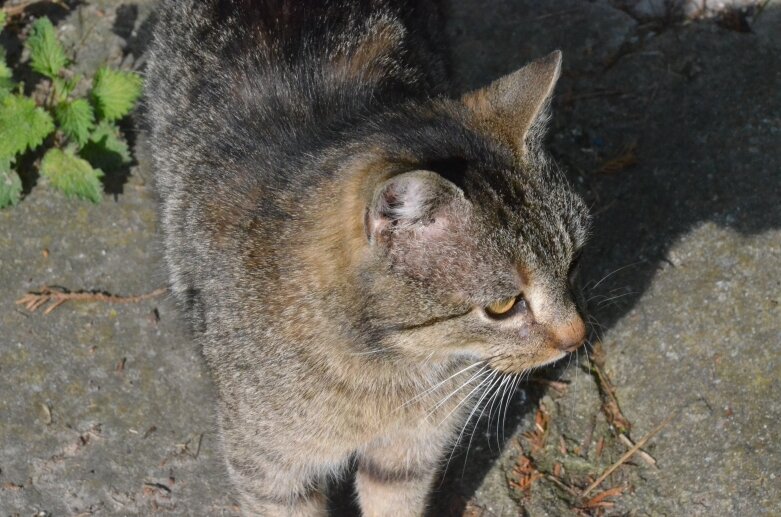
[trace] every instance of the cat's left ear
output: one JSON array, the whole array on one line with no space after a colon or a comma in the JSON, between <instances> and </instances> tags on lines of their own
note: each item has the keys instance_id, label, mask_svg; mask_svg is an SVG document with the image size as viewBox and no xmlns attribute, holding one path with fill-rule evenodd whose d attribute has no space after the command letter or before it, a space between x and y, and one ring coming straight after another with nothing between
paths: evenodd
<instances>
[{"instance_id":1,"label":"cat's left ear","mask_svg":"<svg viewBox=\"0 0 781 517\"><path fill-rule=\"evenodd\" d=\"M534 61L514 72L495 81L486 87L465 94L462 98L467 107L474 111L480 121L487 129L501 138L511 145L515 151L522 155L525 151L527 138L530 130L538 119L544 112L555 85L560 75L562 56L562 52L557 50L542 58Z\"/></svg>"},{"instance_id":2,"label":"cat's left ear","mask_svg":"<svg viewBox=\"0 0 781 517\"><path fill-rule=\"evenodd\" d=\"M382 243L390 245L403 245L403 241L434 241L446 234L457 212L457 207L463 200L463 193L452 183L434 172L425 170L418 170L398 175L388 180L378 187L367 211L365 223L367 236L372 243Z\"/></svg>"}]
</instances>

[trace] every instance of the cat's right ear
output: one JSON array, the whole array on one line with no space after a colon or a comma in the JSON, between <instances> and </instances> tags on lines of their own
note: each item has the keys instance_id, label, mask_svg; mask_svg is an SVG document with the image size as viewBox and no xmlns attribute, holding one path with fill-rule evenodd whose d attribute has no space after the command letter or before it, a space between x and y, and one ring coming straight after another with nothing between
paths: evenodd
<instances>
[{"instance_id":1,"label":"cat's right ear","mask_svg":"<svg viewBox=\"0 0 781 517\"><path fill-rule=\"evenodd\" d=\"M419 170L401 174L388 179L377 188L366 212L365 223L367 237L372 244L389 245L395 239L436 240L444 235L457 215L457 211L453 210L455 202L463 199L463 192L451 182L432 171Z\"/></svg>"},{"instance_id":2,"label":"cat's right ear","mask_svg":"<svg viewBox=\"0 0 781 517\"><path fill-rule=\"evenodd\" d=\"M543 115L560 74L562 57L562 52L557 50L542 58L531 62L522 68L497 80L485 87L465 94L461 99L477 116L483 126L500 138L506 141L520 156L525 153L527 138L535 124Z\"/></svg>"}]
</instances>

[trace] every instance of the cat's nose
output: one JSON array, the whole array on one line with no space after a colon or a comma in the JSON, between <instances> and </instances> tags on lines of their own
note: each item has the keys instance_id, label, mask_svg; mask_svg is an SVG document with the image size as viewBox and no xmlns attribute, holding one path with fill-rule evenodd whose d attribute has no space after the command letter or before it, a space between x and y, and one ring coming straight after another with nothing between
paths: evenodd
<instances>
[{"instance_id":1,"label":"cat's nose","mask_svg":"<svg viewBox=\"0 0 781 517\"><path fill-rule=\"evenodd\" d=\"M552 328L551 331L555 346L562 351L567 352L572 352L582 345L586 338L586 327L584 321L579 315L575 316L563 323Z\"/></svg>"}]
</instances>

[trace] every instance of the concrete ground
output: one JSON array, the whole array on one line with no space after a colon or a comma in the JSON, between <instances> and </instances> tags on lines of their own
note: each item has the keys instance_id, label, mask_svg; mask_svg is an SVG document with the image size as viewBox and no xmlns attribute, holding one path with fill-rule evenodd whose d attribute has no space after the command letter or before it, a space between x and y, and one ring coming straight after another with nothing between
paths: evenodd
<instances>
[{"instance_id":1,"label":"concrete ground","mask_svg":"<svg viewBox=\"0 0 781 517\"><path fill-rule=\"evenodd\" d=\"M564 50L564 71L553 106L549 145L588 200L597 219L583 271L595 327L595 354L580 354L567 369L542 373L558 382L538 380L519 390L504 429L496 432L497 419L478 428L467 459L463 453L454 458L437 495L435 513L495 516L642 515L781 516L781 358L781 39L781 2L772 0L746 12L707 12L684 21L667 11L642 10L655 2L491 0L452 0L450 27L457 89L465 92L556 48ZM157 237L155 204L143 133L128 125L139 163L126 175L110 178L107 197L101 205L66 200L40 184L17 206L0 213L0 515L236 515L235 497L227 483L214 432L213 390L200 357L171 301L162 297L128 305L68 304L47 315L25 311L13 301L45 284L129 294L146 293L165 285ZM66 11L49 7L63 36L82 63L109 62L142 69L154 1L92 0ZM632 458L586 496L581 491L628 449L617 434L636 442L663 421L668 424L643 447L648 456Z\"/></svg>"}]
</instances>

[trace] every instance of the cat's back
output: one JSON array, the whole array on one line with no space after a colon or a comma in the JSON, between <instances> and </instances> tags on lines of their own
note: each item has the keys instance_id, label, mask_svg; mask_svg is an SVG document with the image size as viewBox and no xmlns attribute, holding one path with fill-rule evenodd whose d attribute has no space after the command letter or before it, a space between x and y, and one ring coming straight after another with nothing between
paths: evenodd
<instances>
[{"instance_id":1,"label":"cat's back","mask_svg":"<svg viewBox=\"0 0 781 517\"><path fill-rule=\"evenodd\" d=\"M301 227L303 202L322 184L333 180L335 170L325 165L334 149L346 148L360 126L408 100L439 94L446 83L446 65L441 53L440 13L436 2L407 0L164 0L159 10L147 71L146 102L158 190L161 198L161 224L173 290L182 298L231 273L236 284L247 271L243 261L262 262L269 279L281 273L266 269L280 263L287 250L285 240Z\"/></svg>"},{"instance_id":2,"label":"cat's back","mask_svg":"<svg viewBox=\"0 0 781 517\"><path fill-rule=\"evenodd\" d=\"M322 137L337 132L361 117L394 101L441 91L446 83L446 66L443 58L440 14L437 2L409 0L165 0L161 6L150 57L146 95L150 122L156 141L192 151L202 149L212 156L214 150L235 154L249 153L255 148L286 147L286 155L295 154L291 141L301 147L301 135Z\"/></svg>"}]
</instances>

